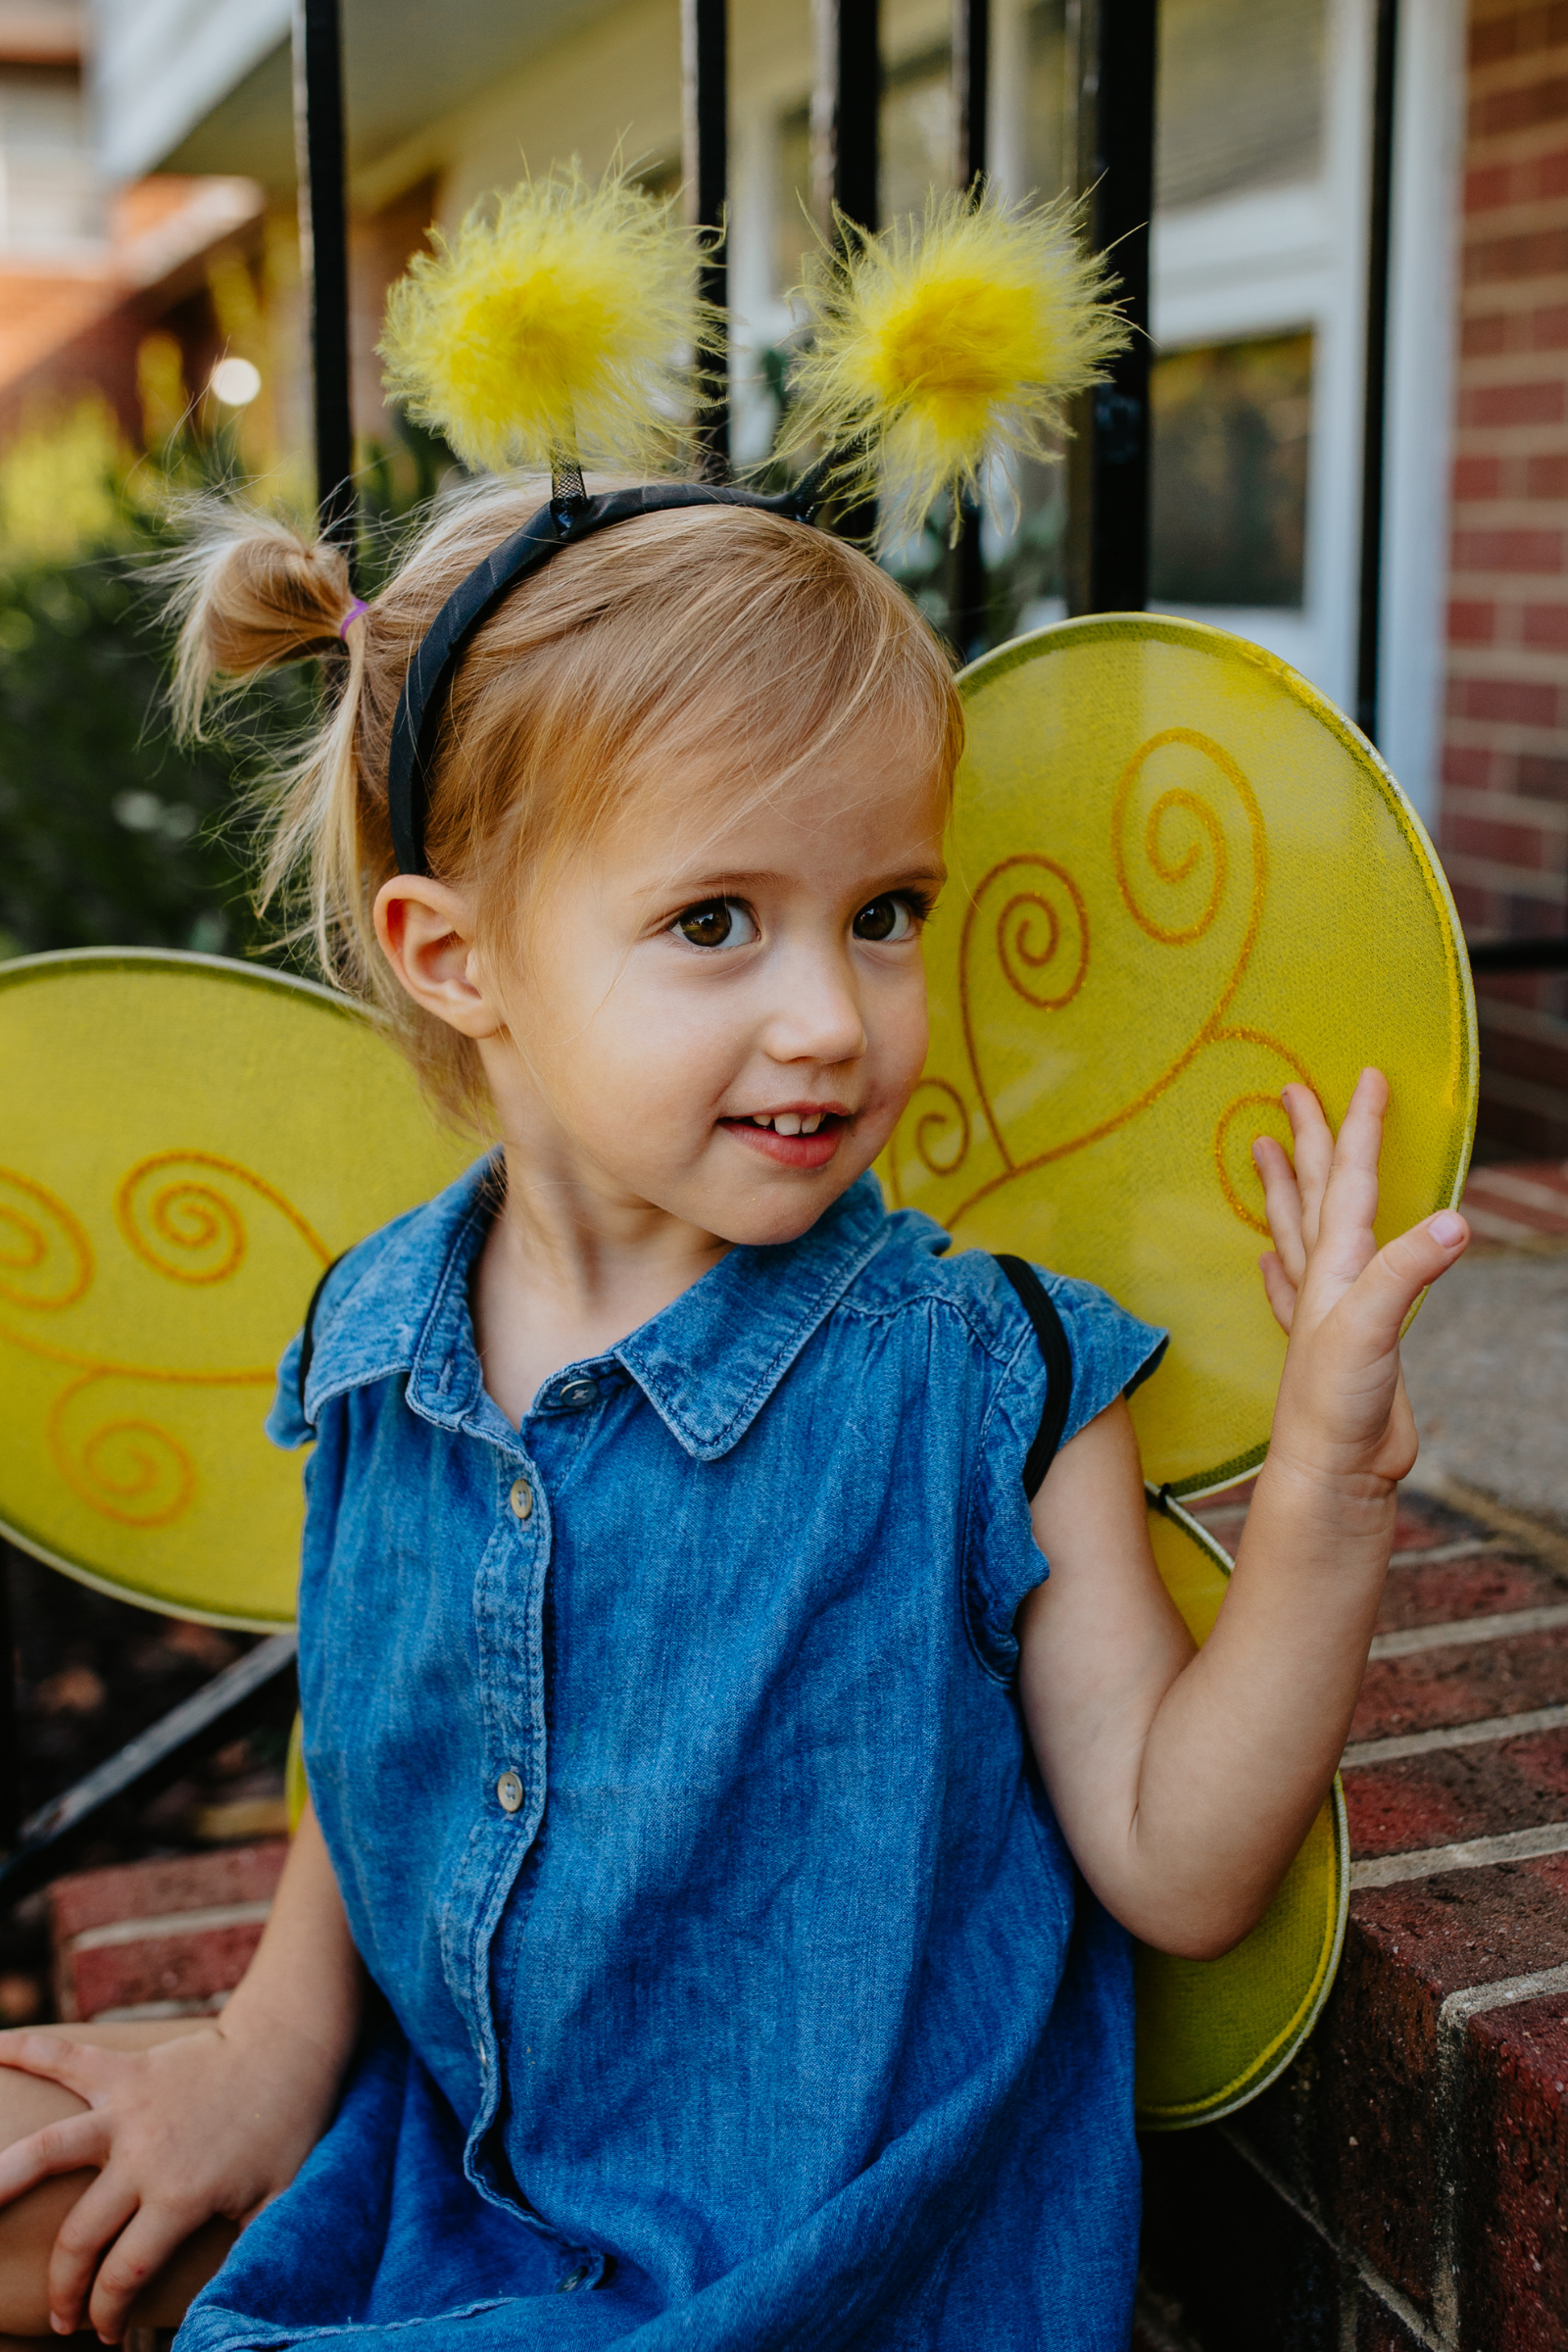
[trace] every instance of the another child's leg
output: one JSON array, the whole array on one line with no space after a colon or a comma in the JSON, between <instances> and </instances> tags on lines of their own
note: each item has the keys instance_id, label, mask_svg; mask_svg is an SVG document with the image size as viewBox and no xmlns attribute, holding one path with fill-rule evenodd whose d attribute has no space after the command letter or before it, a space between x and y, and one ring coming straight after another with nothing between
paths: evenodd
<instances>
[{"instance_id":1,"label":"another child's leg","mask_svg":"<svg viewBox=\"0 0 1568 2352\"><path fill-rule=\"evenodd\" d=\"M0 2352L8 2339L49 2337L47 2272L54 2239L65 2217L94 2177L84 2170L44 2182L0 2211ZM178 2324L195 2293L218 2270L238 2232L233 2225L216 2219L200 2229L139 2297L131 2313L132 2326L172 2328ZM83 2102L62 2085L10 2068L0 2068L0 2147L9 2146L46 2125L81 2111ZM196 2018L156 2024L51 2026L45 2030L67 2040L135 2050L199 2029L205 2021Z\"/></svg>"}]
</instances>

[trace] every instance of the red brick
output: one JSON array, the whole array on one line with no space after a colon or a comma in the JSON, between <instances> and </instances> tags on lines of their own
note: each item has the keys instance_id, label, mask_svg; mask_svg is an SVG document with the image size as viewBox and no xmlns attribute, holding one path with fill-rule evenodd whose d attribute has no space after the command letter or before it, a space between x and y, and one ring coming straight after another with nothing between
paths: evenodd
<instances>
[{"instance_id":1,"label":"red brick","mask_svg":"<svg viewBox=\"0 0 1568 2352\"><path fill-rule=\"evenodd\" d=\"M1505 1030L1488 1029L1485 1039L1483 1084L1489 1071L1499 1071L1550 1088L1568 1089L1568 1044L1560 1044L1549 1038L1519 1036ZM1568 1101L1564 1101L1564 1115L1568 1118Z\"/></svg>"},{"instance_id":2,"label":"red brick","mask_svg":"<svg viewBox=\"0 0 1568 2352\"><path fill-rule=\"evenodd\" d=\"M1447 638L1450 643L1470 644L1494 642L1495 634L1497 606L1492 601L1454 601L1450 602L1447 611Z\"/></svg>"},{"instance_id":3,"label":"red brick","mask_svg":"<svg viewBox=\"0 0 1568 2352\"><path fill-rule=\"evenodd\" d=\"M1511 346L1511 321L1508 314L1489 314L1464 319L1461 326L1461 351L1466 356L1496 356Z\"/></svg>"},{"instance_id":4,"label":"red brick","mask_svg":"<svg viewBox=\"0 0 1568 2352\"><path fill-rule=\"evenodd\" d=\"M1563 1601L1568 1595L1568 1586L1538 1563L1501 1553L1482 1553L1420 1565L1391 1567L1376 1626L1380 1633L1498 1614Z\"/></svg>"},{"instance_id":5,"label":"red brick","mask_svg":"<svg viewBox=\"0 0 1568 2352\"><path fill-rule=\"evenodd\" d=\"M58 1942L89 1930L124 1920L270 1899L289 1850L285 1839L271 1839L208 1853L101 1869L60 1878L49 1888L51 1932Z\"/></svg>"},{"instance_id":6,"label":"red brick","mask_svg":"<svg viewBox=\"0 0 1568 2352\"><path fill-rule=\"evenodd\" d=\"M1346 1770L1345 1787L1352 1847L1358 1857L1386 1856L1537 1827L1568 1817L1568 1729L1446 1749Z\"/></svg>"},{"instance_id":7,"label":"red brick","mask_svg":"<svg viewBox=\"0 0 1568 2352\"><path fill-rule=\"evenodd\" d=\"M1547 681L1501 678L1471 678L1459 682L1458 707L1461 715L1549 728L1557 723L1559 705L1558 689Z\"/></svg>"},{"instance_id":8,"label":"red brick","mask_svg":"<svg viewBox=\"0 0 1568 2352\"><path fill-rule=\"evenodd\" d=\"M1564 386L1560 378L1521 383L1482 385L1462 395L1458 406L1461 425L1506 427L1511 425L1553 423L1560 421L1564 414ZM1568 261L1568 232L1565 232L1565 261Z\"/></svg>"},{"instance_id":9,"label":"red brick","mask_svg":"<svg viewBox=\"0 0 1568 2352\"><path fill-rule=\"evenodd\" d=\"M1568 760L1536 753L1521 753L1517 758L1513 787L1519 794L1558 802L1568 802Z\"/></svg>"},{"instance_id":10,"label":"red brick","mask_svg":"<svg viewBox=\"0 0 1568 2352\"><path fill-rule=\"evenodd\" d=\"M1452 473L1452 495L1455 502L1466 503L1493 500L1502 495L1500 459L1489 456L1467 455L1455 459Z\"/></svg>"},{"instance_id":11,"label":"red brick","mask_svg":"<svg viewBox=\"0 0 1568 2352\"><path fill-rule=\"evenodd\" d=\"M88 2020L104 2011L168 2001L206 2003L238 1984L258 1945L265 1921L247 1920L99 1945L73 1942L61 1956L58 1972L62 2015Z\"/></svg>"},{"instance_id":12,"label":"red brick","mask_svg":"<svg viewBox=\"0 0 1568 2352\"><path fill-rule=\"evenodd\" d=\"M1492 164L1467 172L1464 178L1463 195L1463 211L1469 215L1499 208L1512 201L1514 188L1514 170L1506 162Z\"/></svg>"},{"instance_id":13,"label":"red brick","mask_svg":"<svg viewBox=\"0 0 1568 2352\"><path fill-rule=\"evenodd\" d=\"M1528 200L1549 201L1568 192L1568 150L1560 150L1539 157L1527 171L1525 192Z\"/></svg>"},{"instance_id":14,"label":"red brick","mask_svg":"<svg viewBox=\"0 0 1568 2352\"><path fill-rule=\"evenodd\" d=\"M1532 316L1530 321L1530 344L1536 350L1560 349L1568 345L1568 305L1554 304L1541 307Z\"/></svg>"},{"instance_id":15,"label":"red brick","mask_svg":"<svg viewBox=\"0 0 1568 2352\"><path fill-rule=\"evenodd\" d=\"M1544 650L1560 651L1568 650L1568 607L1557 605L1526 605L1522 617L1522 640L1528 646Z\"/></svg>"},{"instance_id":16,"label":"red brick","mask_svg":"<svg viewBox=\"0 0 1568 2352\"><path fill-rule=\"evenodd\" d=\"M1313 2103L1314 2169L1326 2217L1398 2288L1429 2314L1436 2223L1436 2069L1438 2009L1448 1994L1474 1984L1494 1982L1568 1959L1568 1870L1556 1856L1551 1862L1475 1869L1354 1895L1341 1972L1314 2039L1317 2090Z\"/></svg>"},{"instance_id":17,"label":"red brick","mask_svg":"<svg viewBox=\"0 0 1568 2352\"><path fill-rule=\"evenodd\" d=\"M1568 2169L1568 2019L1562 1996L1481 2013L1468 2023L1464 2071L1466 2176L1457 2226L1463 2340L1501 2352L1553 2352L1568 2340L1568 2215L1563 2197Z\"/></svg>"},{"instance_id":18,"label":"red brick","mask_svg":"<svg viewBox=\"0 0 1568 2352\"><path fill-rule=\"evenodd\" d=\"M1546 868L1553 862L1545 839L1539 827L1466 815L1448 816L1444 825L1445 846L1472 856L1490 858L1518 867Z\"/></svg>"},{"instance_id":19,"label":"red brick","mask_svg":"<svg viewBox=\"0 0 1568 2352\"><path fill-rule=\"evenodd\" d=\"M1446 1646L1400 1657L1373 1659L1368 1668L1352 1725L1351 1740L1362 1740L1520 1713L1568 1700L1568 1626L1554 1630L1478 1643Z\"/></svg>"},{"instance_id":20,"label":"red brick","mask_svg":"<svg viewBox=\"0 0 1568 2352\"><path fill-rule=\"evenodd\" d=\"M1443 754L1443 781L1458 788L1480 791L1493 788L1493 754L1485 747L1468 745L1446 745Z\"/></svg>"},{"instance_id":21,"label":"red brick","mask_svg":"<svg viewBox=\"0 0 1568 2352\"><path fill-rule=\"evenodd\" d=\"M1568 497L1568 453L1539 453L1528 458L1524 466L1524 485L1527 495L1533 498L1557 499Z\"/></svg>"},{"instance_id":22,"label":"red brick","mask_svg":"<svg viewBox=\"0 0 1568 2352\"><path fill-rule=\"evenodd\" d=\"M1460 528L1453 535L1452 564L1455 571L1554 573L1562 569L1563 535L1557 530L1535 530L1516 526L1494 529Z\"/></svg>"},{"instance_id":23,"label":"red brick","mask_svg":"<svg viewBox=\"0 0 1568 2352\"><path fill-rule=\"evenodd\" d=\"M1524 129L1568 116L1568 77L1555 76L1479 97L1471 111L1470 128L1472 137L1494 136L1507 131Z\"/></svg>"},{"instance_id":24,"label":"red brick","mask_svg":"<svg viewBox=\"0 0 1568 2352\"><path fill-rule=\"evenodd\" d=\"M1518 282L1536 276L1560 276L1568 268L1568 226L1554 226L1488 239L1467 246L1463 259L1463 277L1468 285L1492 285Z\"/></svg>"},{"instance_id":25,"label":"red brick","mask_svg":"<svg viewBox=\"0 0 1568 2352\"><path fill-rule=\"evenodd\" d=\"M1473 68L1561 45L1568 40L1568 9L1562 0L1545 0L1545 4L1517 8L1483 18L1471 24L1468 39L1468 58Z\"/></svg>"}]
</instances>

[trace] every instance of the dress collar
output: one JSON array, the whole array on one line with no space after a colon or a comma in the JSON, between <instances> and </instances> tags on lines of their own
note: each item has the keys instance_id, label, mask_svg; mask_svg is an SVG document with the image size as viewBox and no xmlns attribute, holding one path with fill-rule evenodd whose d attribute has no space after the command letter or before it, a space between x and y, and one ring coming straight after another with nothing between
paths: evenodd
<instances>
[{"instance_id":1,"label":"dress collar","mask_svg":"<svg viewBox=\"0 0 1568 2352\"><path fill-rule=\"evenodd\" d=\"M689 1455L706 1460L720 1458L742 1438L808 1342L887 1237L887 1215L875 1177L867 1172L792 1244L734 1248L692 1286L605 1356L568 1368L582 1373L623 1366ZM305 1403L312 1423L329 1396L406 1370L408 1403L423 1418L452 1429L489 1417L468 1305L468 1275L495 1209L498 1161L487 1157L426 1206L393 1228L356 1282L350 1262L324 1298Z\"/></svg>"}]
</instances>

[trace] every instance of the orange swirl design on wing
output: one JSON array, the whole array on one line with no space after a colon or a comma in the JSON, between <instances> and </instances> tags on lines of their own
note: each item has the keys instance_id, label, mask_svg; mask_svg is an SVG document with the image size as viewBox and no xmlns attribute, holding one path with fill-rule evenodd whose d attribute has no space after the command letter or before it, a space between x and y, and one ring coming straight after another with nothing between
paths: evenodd
<instances>
[{"instance_id":1,"label":"orange swirl design on wing","mask_svg":"<svg viewBox=\"0 0 1568 2352\"><path fill-rule=\"evenodd\" d=\"M65 1202L45 1187L16 1170L0 1168L0 1298L32 1311L56 1311L75 1303L90 1288L95 1271L92 1248L84 1229Z\"/></svg>"},{"instance_id":2,"label":"orange swirl design on wing","mask_svg":"<svg viewBox=\"0 0 1568 2352\"><path fill-rule=\"evenodd\" d=\"M127 1246L155 1272L180 1283L201 1286L228 1280L242 1264L248 1243L241 1207L210 1178L219 1175L263 1199L289 1222L324 1267L331 1254L310 1224L276 1189L236 1161L194 1151L162 1152L137 1163L122 1179L115 1198L116 1222Z\"/></svg>"},{"instance_id":3,"label":"orange swirl design on wing","mask_svg":"<svg viewBox=\"0 0 1568 2352\"><path fill-rule=\"evenodd\" d=\"M0 1339L59 1369L66 1381L49 1405L45 1426L51 1458L69 1489L98 1515L145 1529L169 1525L186 1511L198 1487L198 1467L175 1430L143 1412L104 1410L101 1420L78 1410L96 1386L110 1381L162 1390L270 1387L276 1374L271 1363L226 1367L151 1364L116 1358L92 1347L75 1346L8 1320L0 1325ZM246 1210L262 1201L281 1216L320 1266L332 1253L306 1218L274 1186L237 1161L194 1150L160 1152L136 1163L115 1188L115 1222L126 1246L152 1273L185 1285L205 1287L232 1280L245 1261L248 1245ZM47 1188L16 1172L0 1170L0 1298L29 1308L57 1308L76 1304L92 1288L96 1270L91 1244L76 1215Z\"/></svg>"},{"instance_id":4,"label":"orange swirl design on wing","mask_svg":"<svg viewBox=\"0 0 1568 2352\"><path fill-rule=\"evenodd\" d=\"M149 1528L171 1524L187 1509L197 1487L196 1469L187 1450L171 1431L139 1415L105 1420L74 1444L65 1424L71 1405L103 1375L92 1371L64 1390L52 1406L47 1423L51 1454L63 1478L76 1495L101 1515L126 1525Z\"/></svg>"}]
</instances>

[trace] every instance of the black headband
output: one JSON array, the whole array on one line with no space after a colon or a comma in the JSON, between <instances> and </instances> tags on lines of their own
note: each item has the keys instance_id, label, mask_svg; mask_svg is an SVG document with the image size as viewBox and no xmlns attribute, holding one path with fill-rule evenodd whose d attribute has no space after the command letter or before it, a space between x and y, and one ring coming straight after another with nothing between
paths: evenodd
<instances>
[{"instance_id":1,"label":"black headband","mask_svg":"<svg viewBox=\"0 0 1568 2352\"><path fill-rule=\"evenodd\" d=\"M427 875L424 848L428 766L453 674L478 628L514 585L568 546L604 528L647 514L710 505L749 507L808 523L821 494L808 485L769 496L730 487L687 483L637 487L586 499L554 499L475 567L448 600L418 647L404 683L392 732L388 781L388 813L399 873Z\"/></svg>"}]
</instances>

